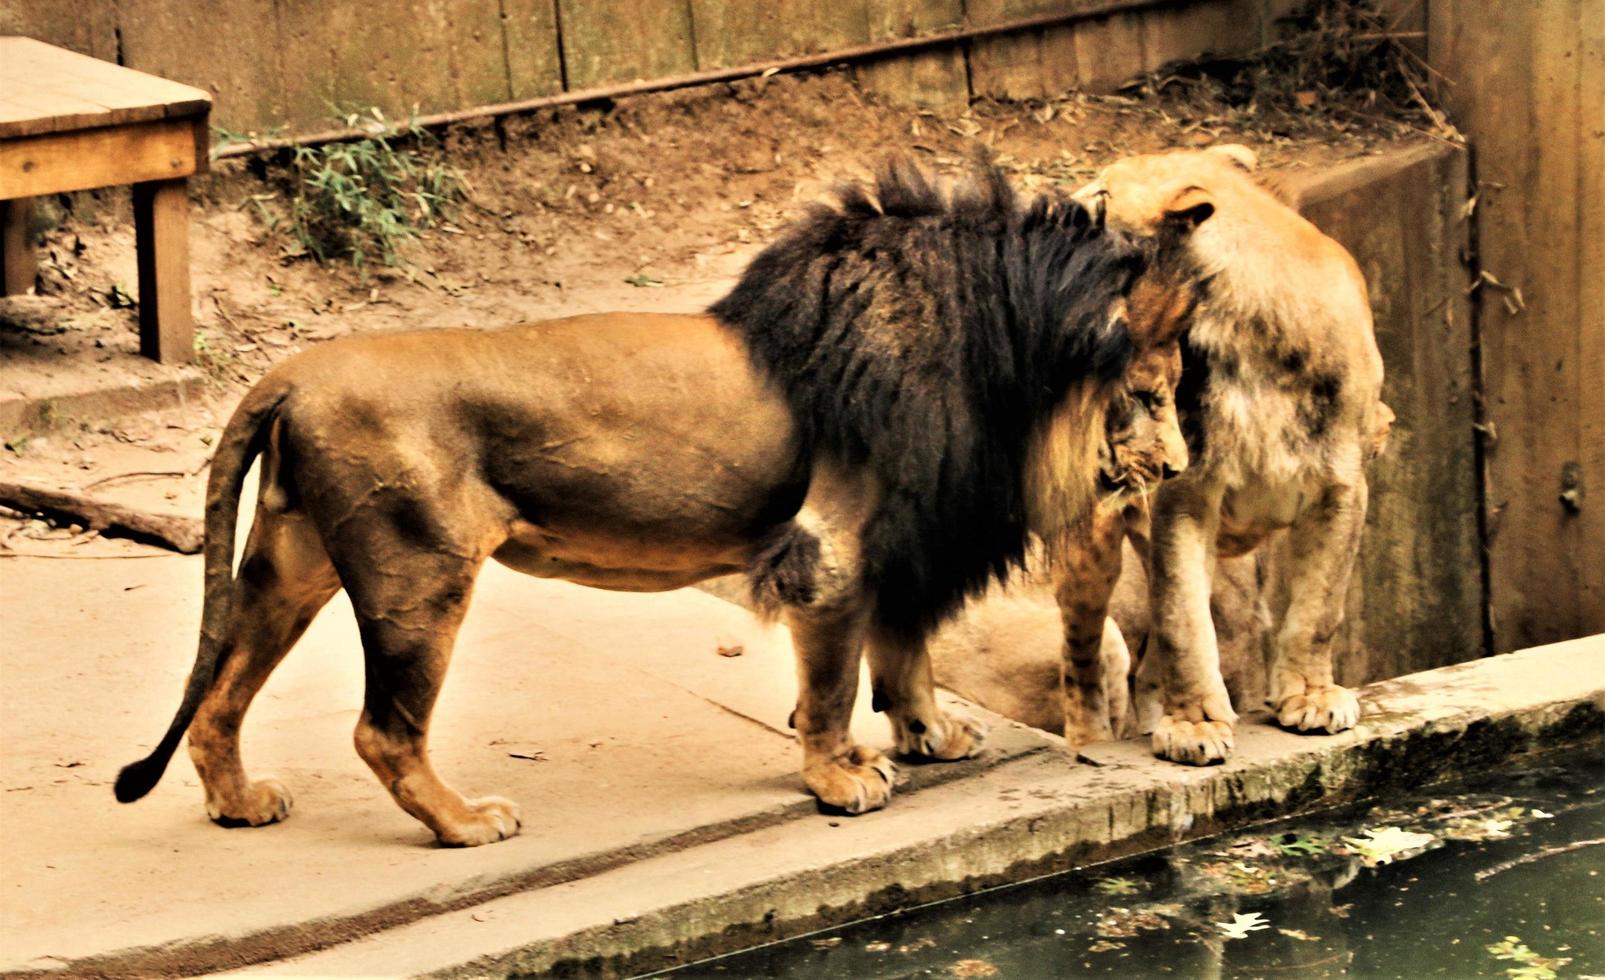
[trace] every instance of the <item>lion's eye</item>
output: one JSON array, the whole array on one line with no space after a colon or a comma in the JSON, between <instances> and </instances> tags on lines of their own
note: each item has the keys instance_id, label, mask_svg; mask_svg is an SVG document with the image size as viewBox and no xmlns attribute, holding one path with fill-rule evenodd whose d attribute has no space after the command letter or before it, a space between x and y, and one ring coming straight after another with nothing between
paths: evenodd
<instances>
[{"instance_id":1,"label":"lion's eye","mask_svg":"<svg viewBox=\"0 0 1605 980\"><path fill-rule=\"evenodd\" d=\"M1154 390L1138 390L1133 392L1133 396L1143 408L1151 412L1164 404L1164 398L1162 393Z\"/></svg>"}]
</instances>

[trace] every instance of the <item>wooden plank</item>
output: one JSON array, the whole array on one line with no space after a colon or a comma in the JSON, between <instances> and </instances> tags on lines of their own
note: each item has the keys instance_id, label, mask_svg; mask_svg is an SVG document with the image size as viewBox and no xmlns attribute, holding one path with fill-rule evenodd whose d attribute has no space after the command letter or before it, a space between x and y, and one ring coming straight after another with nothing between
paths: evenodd
<instances>
[{"instance_id":1,"label":"wooden plank","mask_svg":"<svg viewBox=\"0 0 1605 980\"><path fill-rule=\"evenodd\" d=\"M211 101L208 94L191 86L24 38L21 45L0 45L0 57L7 57L15 81L29 81L55 92L104 105L113 113L113 122L136 121L170 115L170 106L197 111ZM160 115L150 116L150 110L160 110Z\"/></svg>"},{"instance_id":2,"label":"wooden plank","mask_svg":"<svg viewBox=\"0 0 1605 980\"><path fill-rule=\"evenodd\" d=\"M187 176L196 172L198 166L194 122L177 119L67 133L54 133L0 141L0 200Z\"/></svg>"},{"instance_id":3,"label":"wooden plank","mask_svg":"<svg viewBox=\"0 0 1605 980\"><path fill-rule=\"evenodd\" d=\"M1601 544L1588 488L1605 486L1605 471L1596 444L1584 446L1584 433L1598 430L1601 321L1583 291L1597 287L1581 260L1601 234L1595 201L1599 170L1585 170L1583 161L1600 129L1597 88L1584 95L1582 66L1604 27L1597 0L1547 0L1543 3L1486 5L1468 0L1443 0L1429 6L1430 59L1454 84L1446 89L1456 119L1478 150L1480 256L1483 271L1521 290L1524 308L1507 304L1507 294L1485 285L1478 311L1487 414L1498 437L1487 449L1486 511L1491 612L1495 650L1508 650L1605 630L1605 593L1598 587ZM1581 479L1581 512L1573 514L1560 496L1568 473Z\"/></svg>"},{"instance_id":4,"label":"wooden plank","mask_svg":"<svg viewBox=\"0 0 1605 980\"><path fill-rule=\"evenodd\" d=\"M126 64L154 74L196 85L215 95L214 121L218 127L236 133L265 132L287 121L286 88L303 80L286 70L280 14L289 20L299 8L287 1L281 8L272 0L229 0L225 17L212 4L176 4L160 0L119 0L119 23ZM318 99L320 115L326 116L326 96ZM195 44L195 38L204 38L207 43Z\"/></svg>"},{"instance_id":5,"label":"wooden plank","mask_svg":"<svg viewBox=\"0 0 1605 980\"><path fill-rule=\"evenodd\" d=\"M1017 100L1057 97L1078 83L1075 26L1062 26L974 41L969 48L972 94ZM983 25L1054 12L1065 6L1056 0L968 0L966 10L972 24Z\"/></svg>"},{"instance_id":6,"label":"wooden plank","mask_svg":"<svg viewBox=\"0 0 1605 980\"><path fill-rule=\"evenodd\" d=\"M870 17L868 0L838 0L832 3L819 3L815 0L770 0L764 3L753 3L748 0L690 0L697 70L705 70L817 52L867 43L870 38Z\"/></svg>"},{"instance_id":7,"label":"wooden plank","mask_svg":"<svg viewBox=\"0 0 1605 980\"><path fill-rule=\"evenodd\" d=\"M211 96L202 90L21 37L0 37L0 92L28 91L31 101L56 99L61 102L58 110L47 101L43 107L48 114L32 120L0 121L0 138L93 125L110 125L200 114L210 109ZM86 113L84 105L100 106L105 114ZM56 120L61 116L74 117L62 123Z\"/></svg>"},{"instance_id":8,"label":"wooden plank","mask_svg":"<svg viewBox=\"0 0 1605 980\"><path fill-rule=\"evenodd\" d=\"M655 78L697 71L693 40L693 24L689 0L558 0L567 84L571 91L613 82Z\"/></svg>"},{"instance_id":9,"label":"wooden plank","mask_svg":"<svg viewBox=\"0 0 1605 980\"><path fill-rule=\"evenodd\" d=\"M194 328L191 306L187 182L183 179L134 184L133 195L138 273L140 348L142 354L164 364L185 364L193 358Z\"/></svg>"},{"instance_id":10,"label":"wooden plank","mask_svg":"<svg viewBox=\"0 0 1605 980\"><path fill-rule=\"evenodd\" d=\"M1197 59L1202 56L1238 53L1256 47L1262 32L1260 22L1264 14L1262 5L1256 0L1196 0L1184 6L1154 8L1141 14L1145 71L1156 71L1172 61Z\"/></svg>"},{"instance_id":11,"label":"wooden plank","mask_svg":"<svg viewBox=\"0 0 1605 980\"><path fill-rule=\"evenodd\" d=\"M564 90L557 32L557 5L555 0L503 0L503 24L511 98L515 100L554 94Z\"/></svg>"},{"instance_id":12,"label":"wooden plank","mask_svg":"<svg viewBox=\"0 0 1605 980\"><path fill-rule=\"evenodd\" d=\"M1578 185L1573 197L1578 209L1578 245L1576 260L1580 275L1580 294L1578 302L1580 390L1583 395L1579 432L1584 498L1577 517L1581 553L1594 559L1582 561L1581 592L1583 632L1605 632L1605 506L1605 274L1605 196L1598 185L1605 170L1605 7L1583 3L1579 29L1579 115L1584 125L1577 165Z\"/></svg>"},{"instance_id":13,"label":"wooden plank","mask_svg":"<svg viewBox=\"0 0 1605 980\"><path fill-rule=\"evenodd\" d=\"M867 63L857 67L857 78L866 89L902 103L924 108L943 109L965 106L969 98L969 85L964 46L956 45ZM963 0L875 0L870 5L870 36L873 41L910 37L956 29L962 26L964 18Z\"/></svg>"},{"instance_id":14,"label":"wooden plank","mask_svg":"<svg viewBox=\"0 0 1605 980\"><path fill-rule=\"evenodd\" d=\"M103 105L50 92L30 84L11 81L0 98L0 140L56 131L89 128L109 124L110 111Z\"/></svg>"},{"instance_id":15,"label":"wooden plank","mask_svg":"<svg viewBox=\"0 0 1605 980\"><path fill-rule=\"evenodd\" d=\"M30 229L32 210L32 198L21 198L13 200L0 200L0 296L23 295L34 286L37 269L37 259Z\"/></svg>"},{"instance_id":16,"label":"wooden plank","mask_svg":"<svg viewBox=\"0 0 1605 980\"><path fill-rule=\"evenodd\" d=\"M388 8L360 0L290 0L279 12L287 72L303 76L287 111L293 125L327 127L335 111L363 113L376 105L392 120L405 120L411 112L428 113L510 100L507 57L498 4L472 0L445 0L405 6L406 16L393 16ZM330 36L343 39L339 45L329 45Z\"/></svg>"},{"instance_id":17,"label":"wooden plank","mask_svg":"<svg viewBox=\"0 0 1605 980\"><path fill-rule=\"evenodd\" d=\"M1110 92L1143 71L1146 63L1143 46L1142 15L1137 13L1118 13L1076 24L1075 41L1079 87L1089 92Z\"/></svg>"},{"instance_id":18,"label":"wooden plank","mask_svg":"<svg viewBox=\"0 0 1605 980\"><path fill-rule=\"evenodd\" d=\"M20 35L86 55L115 63L117 58L116 15L117 0L76 0L70 3L56 2L8 3L0 6L0 32L10 35Z\"/></svg>"}]
</instances>

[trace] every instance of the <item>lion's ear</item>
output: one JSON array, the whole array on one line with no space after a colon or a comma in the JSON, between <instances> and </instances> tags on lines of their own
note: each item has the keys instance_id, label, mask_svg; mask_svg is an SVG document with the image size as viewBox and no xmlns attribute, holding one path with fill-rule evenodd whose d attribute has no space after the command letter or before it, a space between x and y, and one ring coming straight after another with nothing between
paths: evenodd
<instances>
[{"instance_id":1,"label":"lion's ear","mask_svg":"<svg viewBox=\"0 0 1605 980\"><path fill-rule=\"evenodd\" d=\"M1258 163L1257 154L1249 147L1239 144L1219 144L1207 148L1204 152L1216 155L1224 158L1245 172L1252 173L1256 171Z\"/></svg>"},{"instance_id":2,"label":"lion's ear","mask_svg":"<svg viewBox=\"0 0 1605 980\"><path fill-rule=\"evenodd\" d=\"M1188 232L1213 216L1215 209L1211 194L1202 187L1189 186L1176 193L1164 206L1163 213L1164 219L1167 223L1184 227Z\"/></svg>"}]
</instances>

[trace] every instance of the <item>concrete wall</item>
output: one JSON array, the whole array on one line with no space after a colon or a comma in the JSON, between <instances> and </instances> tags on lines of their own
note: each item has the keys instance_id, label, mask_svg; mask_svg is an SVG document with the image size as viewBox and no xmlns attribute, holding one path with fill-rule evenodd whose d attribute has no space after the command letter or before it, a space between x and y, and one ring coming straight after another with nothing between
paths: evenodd
<instances>
[{"instance_id":1,"label":"concrete wall","mask_svg":"<svg viewBox=\"0 0 1605 980\"><path fill-rule=\"evenodd\" d=\"M378 106L393 117L453 110L644 78L662 77L1056 12L1102 11L1074 25L946 47L859 67L868 89L920 105L964 105L972 95L1031 98L1059 95L1074 86L1103 91L1146 69L1199 53L1244 51L1262 43L1288 0L744 0L419 0L383 3L338 0L8 0L0 6L0 33L22 34L207 89L216 97L213 125L234 132L309 132L330 128L336 106L349 110Z\"/></svg>"}]
</instances>

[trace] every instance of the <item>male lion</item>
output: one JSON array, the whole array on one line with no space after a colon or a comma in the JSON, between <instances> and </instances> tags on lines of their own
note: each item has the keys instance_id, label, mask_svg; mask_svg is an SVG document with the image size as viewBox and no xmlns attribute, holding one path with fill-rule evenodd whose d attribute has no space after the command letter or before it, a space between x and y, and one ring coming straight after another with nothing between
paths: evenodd
<instances>
[{"instance_id":1,"label":"male lion","mask_svg":"<svg viewBox=\"0 0 1605 980\"><path fill-rule=\"evenodd\" d=\"M955 623L937 634L931 648L937 682L1003 715L1049 731L1063 732L1072 747L1119 736L1128 713L1130 654L1122 632L1133 610L1111 611L1111 598L1121 573L1123 538L1147 561L1148 499L1161 482L1187 469L1190 454L1180 427L1174 396L1182 368L1178 342L1151 349L1134 360L1106 415L1106 438L1100 456L1100 483L1107 492L1082 519L1069 523L1060 534L1034 551L1026 571L967 607Z\"/></svg>"},{"instance_id":2,"label":"male lion","mask_svg":"<svg viewBox=\"0 0 1605 980\"><path fill-rule=\"evenodd\" d=\"M1184 370L1179 396L1195 459L1190 472L1161 486L1153 498L1150 591L1153 643L1137 668L1136 719L1159 757L1202 765L1225 759L1233 747L1234 712L1222 677L1210 602L1216 556L1244 555L1277 529L1290 529L1289 603L1272 643L1268 699L1281 726L1302 731L1342 732L1358 721L1358 699L1334 681L1330 643L1339 624L1368 500L1364 464L1380 450L1394 415L1380 400L1383 372L1363 276L1350 255L1253 179L1256 157L1245 147L1233 145L1121 159L1075 196L1105 203L1111 227L1160 236L1178 212L1212 216L1185 244L1208 286L1183 344ZM1109 732L1095 699L1067 694L1066 735L1084 740ZM1086 549L1090 562L1119 561L1121 522L1108 519ZM1066 624L1070 634L1095 638L1103 629L1103 612L1095 601L1086 603L1085 622ZM1076 690L1098 690L1098 657L1077 657ZM1107 599L1109 580L1086 590Z\"/></svg>"},{"instance_id":3,"label":"male lion","mask_svg":"<svg viewBox=\"0 0 1605 980\"><path fill-rule=\"evenodd\" d=\"M1081 204L1044 197L1020 206L995 168L947 196L911 166L891 166L872 189L844 187L837 208L816 207L752 262L735 289L703 316L600 314L485 331L453 330L357 337L332 342L283 363L246 395L221 437L208 486L205 599L198 655L175 719L155 751L119 774L117 798L134 801L153 787L186 729L212 818L223 825L259 825L285 818L291 802L282 784L247 780L239 754L238 729L251 698L321 606L341 587L349 593L362 635L368 682L355 747L400 805L450 846L492 843L518 831L518 808L503 798L465 799L434 774L425 750L429 719L479 566L489 557L531 574L617 590L665 590L744 570L759 601L786 617L797 649L804 784L825 804L854 814L883 806L893 791L893 763L849 738L862 647L902 750L946 760L978 752L982 730L937 708L924 641L934 624L1023 558L1028 532L1053 533L1092 500L1104 408L1134 353L1175 339L1197 297L1189 265L1173 254L1111 234ZM232 567L232 536L246 467L263 455L261 499L236 579Z\"/></svg>"}]
</instances>

